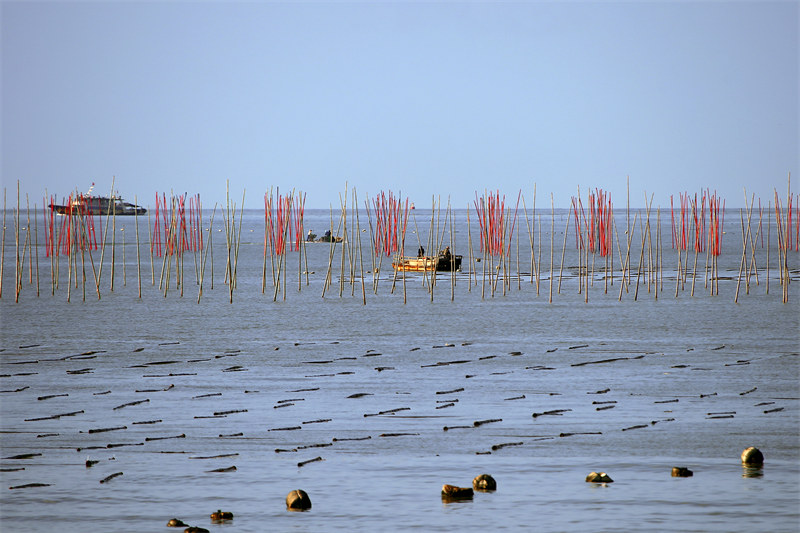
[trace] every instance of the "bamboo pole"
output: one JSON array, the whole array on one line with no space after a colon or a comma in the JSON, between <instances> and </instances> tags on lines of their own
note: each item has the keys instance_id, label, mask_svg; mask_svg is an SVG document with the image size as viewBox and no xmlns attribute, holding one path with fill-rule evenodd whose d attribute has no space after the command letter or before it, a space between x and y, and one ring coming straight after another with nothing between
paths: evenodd
<instances>
[{"instance_id":1,"label":"bamboo pole","mask_svg":"<svg viewBox=\"0 0 800 533\"><path fill-rule=\"evenodd\" d=\"M209 254L211 262L211 270L210 274L211 290L215 289L214 288L214 270L213 247L213 230L212 226L213 220L213 211L212 214L212 219L208 231L208 242ZM217 203L213 209L216 210Z\"/></svg>"},{"instance_id":2,"label":"bamboo pole","mask_svg":"<svg viewBox=\"0 0 800 533\"><path fill-rule=\"evenodd\" d=\"M141 275L140 252L139 232L138 219L138 209L135 209L134 214L135 225L136 245L137 269L138 298L141 299ZM134 204L138 206L137 196L135 194L134 199Z\"/></svg>"},{"instance_id":3,"label":"bamboo pole","mask_svg":"<svg viewBox=\"0 0 800 533\"><path fill-rule=\"evenodd\" d=\"M694 248L694 259L692 271L692 281L691 285L690 296L693 297L695 288L697 268L697 264L699 248L700 247L697 238L697 231L694 232L695 237ZM693 212L696 212L697 207L696 204L696 199L693 203Z\"/></svg>"},{"instance_id":4,"label":"bamboo pole","mask_svg":"<svg viewBox=\"0 0 800 533\"><path fill-rule=\"evenodd\" d=\"M30 218L28 213L25 229L25 239L22 246L22 255L19 280L19 290L20 292L23 285L25 262L27 257L29 263L29 285L32 284L32 269L30 265L30 240L31 242L30 233ZM26 196L26 203L27 201L27 194Z\"/></svg>"},{"instance_id":5,"label":"bamboo pole","mask_svg":"<svg viewBox=\"0 0 800 533\"><path fill-rule=\"evenodd\" d=\"M753 240L751 227L752 223L752 215L754 204L754 193L748 207L746 193L745 194L745 208L747 212L747 230L746 235L743 234L745 254L746 253L748 244L750 244L752 261L749 263L745 259L745 294L749 295L750 289L750 285L751 269L755 260L755 246Z\"/></svg>"},{"instance_id":6,"label":"bamboo pole","mask_svg":"<svg viewBox=\"0 0 800 533\"><path fill-rule=\"evenodd\" d=\"M366 294L364 274L363 254L361 238L360 217L359 218L356 189L353 187L353 203L356 219L356 229L358 237L357 243L358 247L358 254L360 266L360 277L362 292L362 305L366 305ZM403 236L402 248L404 254L404 243L405 237ZM405 292L404 294L404 303L405 301ZM403 230L403 235L406 234Z\"/></svg>"},{"instance_id":7,"label":"bamboo pole","mask_svg":"<svg viewBox=\"0 0 800 533\"><path fill-rule=\"evenodd\" d=\"M746 252L746 237L744 223L744 216L740 208L740 219L741 223L742 237L743 251L738 274L737 279L736 289L734 299L734 303L738 303L738 298L741 281L742 272L745 264ZM749 226L747 231L749 232Z\"/></svg>"},{"instance_id":8,"label":"bamboo pole","mask_svg":"<svg viewBox=\"0 0 800 533\"><path fill-rule=\"evenodd\" d=\"M520 258L520 254L519 235L520 231L517 231L516 234L517 239L516 240L516 256L517 262L516 260L517 273L518 291L521 291L521 277ZM513 240L513 235L512 238Z\"/></svg>"},{"instance_id":9,"label":"bamboo pole","mask_svg":"<svg viewBox=\"0 0 800 533\"><path fill-rule=\"evenodd\" d=\"M549 292L549 303L552 303L553 295L554 267L554 232L555 224L554 201L554 197L551 191L551 225L550 256L550 269ZM588 289L587 294L588 296Z\"/></svg>"},{"instance_id":10,"label":"bamboo pole","mask_svg":"<svg viewBox=\"0 0 800 533\"><path fill-rule=\"evenodd\" d=\"M59 285L60 277L59 273L60 261L60 251L58 245L61 235L61 225L55 223L55 213L52 212L52 205L51 207L50 229L51 267L51 296L55 296L55 291ZM55 202L51 197L51 205ZM53 233L55 230L56 234Z\"/></svg>"},{"instance_id":11,"label":"bamboo pole","mask_svg":"<svg viewBox=\"0 0 800 533\"><path fill-rule=\"evenodd\" d=\"M168 286L169 281L167 268L168 266L168 258L170 255L170 243L172 238L173 228L172 216L170 216L170 222L169 226L165 227L166 235L163 252L162 262L159 285L159 290L165 290L165 275L167 275L166 282ZM163 208L166 209L166 204Z\"/></svg>"},{"instance_id":12,"label":"bamboo pole","mask_svg":"<svg viewBox=\"0 0 800 533\"><path fill-rule=\"evenodd\" d=\"M540 280L540 269L542 254L542 230L541 213L539 219L539 233L538 246L537 269L537 279ZM539 295L539 282L537 281L537 296Z\"/></svg>"},{"instance_id":13,"label":"bamboo pole","mask_svg":"<svg viewBox=\"0 0 800 533\"><path fill-rule=\"evenodd\" d=\"M115 208L116 204L113 200L113 191L112 189L111 204L110 209L112 213L112 248L110 289L113 293L114 288L115 274L116 231L116 210Z\"/></svg>"},{"instance_id":14,"label":"bamboo pole","mask_svg":"<svg viewBox=\"0 0 800 533\"><path fill-rule=\"evenodd\" d=\"M20 184L18 179L17 182L17 204L15 220L15 243L16 257L15 280L15 302L19 302L19 295L21 290L22 268L20 256L20 248L19 244L20 238L19 231L20 233Z\"/></svg>"},{"instance_id":15,"label":"bamboo pole","mask_svg":"<svg viewBox=\"0 0 800 533\"><path fill-rule=\"evenodd\" d=\"M345 264L346 246L348 245L347 232L347 195L348 185L346 181L345 186L344 202L340 194L340 204L342 212L343 232L345 238L342 243L341 264L339 287L339 297L342 298L345 280Z\"/></svg>"},{"instance_id":16,"label":"bamboo pole","mask_svg":"<svg viewBox=\"0 0 800 533\"><path fill-rule=\"evenodd\" d=\"M563 272L563 268L565 260L565 252L567 243L567 239L569 230L569 225L571 218L569 212L566 217L566 222L564 230L564 238L562 246L562 253L559 274L559 281L557 291L558 294L560 294Z\"/></svg>"},{"instance_id":17,"label":"bamboo pole","mask_svg":"<svg viewBox=\"0 0 800 533\"><path fill-rule=\"evenodd\" d=\"M677 246L678 250L678 264L676 276L676 281L675 296L677 299L679 290L681 286L681 279L683 270L682 265L682 243L679 241ZM680 218L683 219L683 217Z\"/></svg>"},{"instance_id":18,"label":"bamboo pole","mask_svg":"<svg viewBox=\"0 0 800 533\"><path fill-rule=\"evenodd\" d=\"M787 210L785 227L786 237L784 241L784 246L785 250L784 255L784 274L783 299L783 303L788 303L788 291L790 280L790 275L788 261L791 229L790 224L791 205L790 203L791 199L790 172L787 179Z\"/></svg>"},{"instance_id":19,"label":"bamboo pole","mask_svg":"<svg viewBox=\"0 0 800 533\"><path fill-rule=\"evenodd\" d=\"M467 216L468 236L467 234L469 267L468 274L468 292L471 292L473 275L474 275L475 283L477 286L477 272L474 272L474 260L473 245L471 236L470 213L469 203L467 203L467 211L466 218Z\"/></svg>"},{"instance_id":20,"label":"bamboo pole","mask_svg":"<svg viewBox=\"0 0 800 533\"><path fill-rule=\"evenodd\" d=\"M150 230L150 208L147 212L148 214L148 220L147 224L148 232L148 242L150 253L149 252L151 271L151 283L154 287L155 283L154 272L153 247L153 236ZM155 228L152 230L155 231Z\"/></svg>"},{"instance_id":21,"label":"bamboo pole","mask_svg":"<svg viewBox=\"0 0 800 533\"><path fill-rule=\"evenodd\" d=\"M211 239L214 218L216 210L217 204L215 203L210 220L209 229L208 228L209 237L206 243L206 247L203 258L201 262L200 273L200 277L197 302L199 305L203 290L204 276L206 264L209 255L212 255L212 265L213 263L213 255L211 254L212 244L212 237Z\"/></svg>"},{"instance_id":22,"label":"bamboo pole","mask_svg":"<svg viewBox=\"0 0 800 533\"><path fill-rule=\"evenodd\" d=\"M323 286L322 298L324 298L327 287L328 289L332 284L332 263L335 256L336 242L335 235L339 233L343 223L341 215L339 221L336 231L336 233L331 235L332 239L330 243L330 247L328 267L326 277L326 281ZM330 218L331 230L333 226L332 213L332 205L330 209L331 213Z\"/></svg>"},{"instance_id":23,"label":"bamboo pole","mask_svg":"<svg viewBox=\"0 0 800 533\"><path fill-rule=\"evenodd\" d=\"M101 298L99 283L97 277L97 273L93 258L91 247L89 240L89 234L87 228L89 214L86 210L78 218L81 235L81 241L87 244L89 258L91 266L93 278L95 282L95 288L99 301ZM85 247L81 246L81 254L83 277L83 299L85 302L85 286L86 282L85 263Z\"/></svg>"},{"instance_id":24,"label":"bamboo pole","mask_svg":"<svg viewBox=\"0 0 800 533\"><path fill-rule=\"evenodd\" d=\"M771 200L768 204L768 213L770 213L768 217L767 245L766 273L766 283L765 292L768 296L769 292L770 268L770 250L771 246L770 241L771 237Z\"/></svg>"},{"instance_id":25,"label":"bamboo pole","mask_svg":"<svg viewBox=\"0 0 800 533\"><path fill-rule=\"evenodd\" d=\"M758 227L756 231L755 241L751 241L751 266L748 270L748 274L751 267L756 278L756 284L760 285L758 274L758 268L756 262L756 244L760 236L762 240L762 248L763 246L763 237L762 233L763 211L759 202L759 218Z\"/></svg>"},{"instance_id":26,"label":"bamboo pole","mask_svg":"<svg viewBox=\"0 0 800 533\"><path fill-rule=\"evenodd\" d=\"M242 199L240 206L239 217L239 223L238 232L236 235L234 255L233 274L234 289L238 279L238 258L241 240L241 236L242 232L241 230L243 219L243 212L245 200L246 189L243 188Z\"/></svg>"},{"instance_id":27,"label":"bamboo pole","mask_svg":"<svg viewBox=\"0 0 800 533\"><path fill-rule=\"evenodd\" d=\"M67 303L71 301L72 280L73 264L73 249L75 245L75 240L73 237L74 230L73 229L73 215L71 207L69 210L69 218L67 227L67 231L69 236L68 241L68 271L67 294Z\"/></svg>"},{"instance_id":28,"label":"bamboo pole","mask_svg":"<svg viewBox=\"0 0 800 533\"><path fill-rule=\"evenodd\" d=\"M308 260L307 247L307 243L305 237L301 241L301 248L305 263L306 286L310 285L309 273ZM304 222L301 226L304 232ZM303 205L305 202L305 197L303 200ZM303 214L304 217L304 211Z\"/></svg>"},{"instance_id":29,"label":"bamboo pole","mask_svg":"<svg viewBox=\"0 0 800 533\"><path fill-rule=\"evenodd\" d=\"M631 232L635 229L630 227L630 181L629 174L626 178L627 191L626 214L626 232L628 243L628 252L630 251L631 239ZM630 272L627 272L628 277L625 283L629 288L630 282ZM625 274L625 268L623 268L623 277ZM627 253L626 252L626 256L629 257ZM626 257L626 262L628 260ZM635 226L635 220L634 223Z\"/></svg>"},{"instance_id":30,"label":"bamboo pole","mask_svg":"<svg viewBox=\"0 0 800 533\"><path fill-rule=\"evenodd\" d=\"M29 285L33 285L33 260L31 231L31 226L30 207L29 196L30 195L26 194L26 240L28 248L28 260L29 264L28 268L29 276Z\"/></svg>"},{"instance_id":31,"label":"bamboo pole","mask_svg":"<svg viewBox=\"0 0 800 533\"><path fill-rule=\"evenodd\" d=\"M638 219L638 213L635 213L633 224L632 226L628 225L628 234L626 238L627 242L627 250L625 256L625 261L623 262L622 273L622 281L620 285L620 291L618 300L621 301L623 292L631 282L629 278L630 274L629 270L631 243L636 223Z\"/></svg>"},{"instance_id":32,"label":"bamboo pole","mask_svg":"<svg viewBox=\"0 0 800 533\"><path fill-rule=\"evenodd\" d=\"M434 259L438 254L437 241L438 229L434 231L434 224L436 216L436 197L432 195L432 204L430 226L430 231L428 236L429 250L434 250ZM436 275L435 264L433 269L430 274L429 286L430 300L433 302L436 279ZM426 262L423 277L427 277L427 260Z\"/></svg>"},{"instance_id":33,"label":"bamboo pole","mask_svg":"<svg viewBox=\"0 0 800 533\"><path fill-rule=\"evenodd\" d=\"M123 274L123 286L127 286L127 278L126 255L126 246L125 235L124 231L125 229L124 227L120 230L122 237L122 252Z\"/></svg>"},{"instance_id":34,"label":"bamboo pole","mask_svg":"<svg viewBox=\"0 0 800 533\"><path fill-rule=\"evenodd\" d=\"M370 253L370 271L372 275L372 289L374 294L377 294L377 288L379 277L379 268L376 267L376 256L380 262L380 255L377 250L377 246L376 235L372 220L372 214L369 205L369 200L367 197L364 202L366 211L369 231ZM416 236L419 240L419 235Z\"/></svg>"},{"instance_id":35,"label":"bamboo pole","mask_svg":"<svg viewBox=\"0 0 800 533\"><path fill-rule=\"evenodd\" d=\"M528 218L527 213L527 209L525 201L524 196L522 198L524 215L527 229L530 247L531 254L530 261L530 283L533 284L534 276L534 255L535 251L533 243L533 238L531 230L531 223ZM532 213L532 216L535 217L535 213Z\"/></svg>"},{"instance_id":36,"label":"bamboo pole","mask_svg":"<svg viewBox=\"0 0 800 533\"><path fill-rule=\"evenodd\" d=\"M657 209L656 236L656 247L655 270L655 284L654 297L657 301L661 288L659 283L662 278L661 263L662 251L661 247L662 243L661 233L660 210L660 205Z\"/></svg>"},{"instance_id":37,"label":"bamboo pole","mask_svg":"<svg viewBox=\"0 0 800 533\"><path fill-rule=\"evenodd\" d=\"M589 236L590 228L585 218L584 219L584 225L586 229L585 263L586 267L586 275L584 297L584 302L588 304L589 292L590 277L589 264L589 253L590 255Z\"/></svg>"},{"instance_id":38,"label":"bamboo pole","mask_svg":"<svg viewBox=\"0 0 800 533\"><path fill-rule=\"evenodd\" d=\"M76 246L80 246L81 268L82 301L86 302L86 264L85 266L86 240L87 233L86 230L86 214L79 212L78 219L78 227L75 229L81 234L76 240Z\"/></svg>"},{"instance_id":39,"label":"bamboo pole","mask_svg":"<svg viewBox=\"0 0 800 533\"><path fill-rule=\"evenodd\" d=\"M531 221L532 227L532 243L531 241L532 255L534 250L536 231L536 215L535 210L537 189L535 181L534 186L532 202L532 217ZM540 266L541 255L539 257L539 261L533 260L533 267L535 271L536 287L536 294L539 295L540 281ZM540 229L539 250L541 254L541 218L540 221Z\"/></svg>"},{"instance_id":40,"label":"bamboo pole","mask_svg":"<svg viewBox=\"0 0 800 533\"><path fill-rule=\"evenodd\" d=\"M648 284L647 282L648 290L648 294L651 290L654 276L654 266L652 232L652 228L650 220L650 215L652 204L652 194L651 196L651 200L647 210L647 221L646 225L647 231L648 253L648 268L647 272Z\"/></svg>"},{"instance_id":41,"label":"bamboo pole","mask_svg":"<svg viewBox=\"0 0 800 533\"><path fill-rule=\"evenodd\" d=\"M40 291L39 268L39 255L38 232L38 222L36 210L36 206L34 203L34 233L35 243L36 265L36 294L38 298L40 295Z\"/></svg>"},{"instance_id":42,"label":"bamboo pole","mask_svg":"<svg viewBox=\"0 0 800 533\"><path fill-rule=\"evenodd\" d=\"M650 211L653 199L653 195L651 194L650 202L647 202L647 197L645 196L647 222L642 229L642 235L640 257L639 266L637 272L636 289L635 287L634 301L638 301L638 295L639 283L644 257L644 252L648 234L649 233ZM640 228L644 224L640 221Z\"/></svg>"},{"instance_id":43,"label":"bamboo pole","mask_svg":"<svg viewBox=\"0 0 800 533\"><path fill-rule=\"evenodd\" d=\"M285 302L287 290L287 280L288 274L284 274L284 269L289 269L286 265L288 260L287 257L288 252L287 248L287 244L289 232L291 212L294 193L292 190L291 195L287 197L285 207L281 221L281 228L282 232L280 246L280 253L278 256L278 267L277 280L273 296L273 301L277 301L277 295L282 289L282 297ZM283 282L283 286L281 289L281 282Z\"/></svg>"},{"instance_id":44,"label":"bamboo pole","mask_svg":"<svg viewBox=\"0 0 800 533\"><path fill-rule=\"evenodd\" d=\"M4 260L5 244L6 222L6 189L4 186L3 191L3 212L2 235L2 243L0 243L0 298L2 298L2 292L4 273Z\"/></svg>"}]
</instances>

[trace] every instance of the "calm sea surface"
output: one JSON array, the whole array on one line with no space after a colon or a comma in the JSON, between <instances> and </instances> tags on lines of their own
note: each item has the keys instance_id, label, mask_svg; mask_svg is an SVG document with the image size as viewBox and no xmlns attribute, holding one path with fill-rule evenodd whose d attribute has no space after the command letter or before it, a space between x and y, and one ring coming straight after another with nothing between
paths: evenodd
<instances>
[{"instance_id":1,"label":"calm sea surface","mask_svg":"<svg viewBox=\"0 0 800 533\"><path fill-rule=\"evenodd\" d=\"M112 291L112 246L105 248L98 299L91 262L100 269L100 250L83 257L88 283L69 288L68 261L60 256L59 285L53 296L51 259L45 256L41 214L37 247L26 256L19 301L15 302L16 245L12 212L7 212L0 322L0 531L165 531L170 517L214 531L406 531L410 530L800 532L800 255L790 251L791 280L787 303L782 302L774 219L768 252L766 218L755 244L757 276L742 277L741 213L728 210L717 275L718 293L711 294L705 253L691 254L687 280L677 284L676 273L687 260L671 247L669 221L661 214L661 247L655 248L656 218L652 213L653 255L662 265L658 289L643 267L651 263L650 245L642 252L640 223L633 232L631 285L623 289L618 254L626 255L625 216L617 216L613 278L602 257L590 255L589 290L583 289L572 228L564 250L565 214L543 210L530 234L524 222L511 244L511 262L500 266L479 254L475 219L458 210L452 236L442 214L434 217L434 231L465 260L461 273L439 273L431 295L429 277L417 273L394 277L390 259L384 256L377 277L369 245L370 226L363 210L357 227L348 215L348 254L330 244L310 243L304 255L288 252L276 292L272 256L268 254L264 292L263 212L244 212L233 293L225 280L227 250L220 212L213 224L213 256L206 260L202 296L198 304L200 252L184 254L182 287L175 287L175 264L158 257L150 263L146 217L139 218L140 254L137 259L134 218L117 218ZM444 483L467 487L482 472L497 479L497 492L475 494L472 500L444 504L439 494ZM427 244L432 212L416 209L406 236L408 250ZM305 228L320 234L331 224L338 235L339 213L306 211ZM305 489L314 504L308 513L287 513L284 498L293 489ZM763 469L743 469L739 454L752 445L765 454ZM607 472L615 482L603 485L584 482L590 471ZM234 512L234 520L214 525L208 516L217 509ZM690 467L694 477L672 478L673 466ZM539 274L531 276L531 235ZM20 229L20 241L37 242L28 229ZM470 236L480 263L468 253Z\"/></svg>"}]
</instances>

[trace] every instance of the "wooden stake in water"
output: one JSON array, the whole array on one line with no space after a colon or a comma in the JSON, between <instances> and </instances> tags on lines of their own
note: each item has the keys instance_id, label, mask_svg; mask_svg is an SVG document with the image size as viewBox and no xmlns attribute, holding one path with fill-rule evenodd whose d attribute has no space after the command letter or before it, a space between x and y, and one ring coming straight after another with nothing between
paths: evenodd
<instances>
[{"instance_id":1,"label":"wooden stake in water","mask_svg":"<svg viewBox=\"0 0 800 533\"><path fill-rule=\"evenodd\" d=\"M31 250L32 245L31 230L31 225L30 208L29 197L26 193L26 242L28 250L28 259L29 267L28 265L29 277L29 285L32 285L33 281L33 254Z\"/></svg>"},{"instance_id":2,"label":"wooden stake in water","mask_svg":"<svg viewBox=\"0 0 800 533\"><path fill-rule=\"evenodd\" d=\"M109 203L107 210L105 227L101 247L101 253L99 270L98 275L98 283L100 283L102 275L102 272L104 261L103 262L104 257L105 247L107 240L107 235L109 226L109 222L111 215L112 211L112 207L114 202L113 201ZM113 193L114 187L115 177L112 178L110 197L113 198ZM112 291L113 289L113 279L112 281Z\"/></svg>"},{"instance_id":3,"label":"wooden stake in water","mask_svg":"<svg viewBox=\"0 0 800 533\"><path fill-rule=\"evenodd\" d=\"M39 270L39 256L38 252L39 248L38 243L38 222L36 210L36 205L34 205L34 232L35 244L36 266L36 294L38 298L40 295Z\"/></svg>"},{"instance_id":4,"label":"wooden stake in water","mask_svg":"<svg viewBox=\"0 0 800 533\"><path fill-rule=\"evenodd\" d=\"M768 216L767 246L766 271L766 294L769 295L769 287L770 265L770 251L771 243L770 245L771 231L771 216ZM768 213L772 214L771 213L771 200L768 204Z\"/></svg>"},{"instance_id":5,"label":"wooden stake in water","mask_svg":"<svg viewBox=\"0 0 800 533\"><path fill-rule=\"evenodd\" d=\"M5 244L6 222L6 189L4 186L3 191L3 212L2 235L2 243L0 243L0 298L2 298L2 292L4 272L4 258Z\"/></svg>"},{"instance_id":6,"label":"wooden stake in water","mask_svg":"<svg viewBox=\"0 0 800 533\"><path fill-rule=\"evenodd\" d=\"M134 212L135 225L136 245L137 267L138 298L141 299L141 276L140 253L139 233L138 224L138 208ZM134 204L138 206L138 201L136 195L134 197Z\"/></svg>"},{"instance_id":7,"label":"wooden stake in water","mask_svg":"<svg viewBox=\"0 0 800 533\"><path fill-rule=\"evenodd\" d=\"M346 239L342 242L341 265L339 291L340 298L342 298L345 280L345 261L346 247L348 244L346 237L348 232L347 225L347 193L348 185L346 181L345 188L344 200L340 196L341 216L343 223L343 233Z\"/></svg>"},{"instance_id":8,"label":"wooden stake in water","mask_svg":"<svg viewBox=\"0 0 800 533\"><path fill-rule=\"evenodd\" d=\"M242 199L240 207L239 217L239 221L238 234L236 235L235 246L234 260L233 271L233 278L234 284L236 284L238 277L237 278L238 264L238 258L241 240L241 230L243 218L243 213L245 198L246 189L243 189Z\"/></svg>"},{"instance_id":9,"label":"wooden stake in water","mask_svg":"<svg viewBox=\"0 0 800 533\"><path fill-rule=\"evenodd\" d=\"M622 281L620 285L619 301L621 301L623 291L626 290L627 286L630 282L629 275L630 277L629 271L630 259L631 243L637 220L638 220L638 213L635 213L633 225L629 227L627 238L627 250L625 256L625 261L623 262L622 275Z\"/></svg>"},{"instance_id":10,"label":"wooden stake in water","mask_svg":"<svg viewBox=\"0 0 800 533\"><path fill-rule=\"evenodd\" d=\"M116 263L117 251L117 203L113 201L114 197L112 193L111 200L111 226L112 224L111 233L111 292L114 292L114 271Z\"/></svg>"},{"instance_id":11,"label":"wooden stake in water","mask_svg":"<svg viewBox=\"0 0 800 533\"><path fill-rule=\"evenodd\" d=\"M567 238L569 231L569 226L571 218L568 212L566 218L566 222L564 232L564 238L562 248L562 253L560 266L559 277L559 281L557 291L558 295L560 293L564 263L565 261L565 253L567 242Z\"/></svg>"},{"instance_id":12,"label":"wooden stake in water","mask_svg":"<svg viewBox=\"0 0 800 533\"><path fill-rule=\"evenodd\" d=\"M15 219L15 245L16 257L15 266L16 264L15 273L15 302L19 302L19 295L21 288L21 278L22 276L20 260L20 248L19 244L20 238L19 234L20 228L20 192L19 194L20 185L18 179L17 184L17 205Z\"/></svg>"},{"instance_id":13,"label":"wooden stake in water","mask_svg":"<svg viewBox=\"0 0 800 533\"><path fill-rule=\"evenodd\" d=\"M199 303L203 293L204 273L209 255L212 255L212 266L213 264L213 256L211 251L212 247L212 237L213 222L216 210L218 204L215 203L210 220L208 231L209 236L206 242L206 246L200 268L200 276L197 302ZM213 265L212 270L213 272ZM212 288L213 290L213 283Z\"/></svg>"},{"instance_id":14,"label":"wooden stake in water","mask_svg":"<svg viewBox=\"0 0 800 533\"><path fill-rule=\"evenodd\" d=\"M366 305L366 295L364 275L363 254L361 243L360 228L360 222L357 205L358 207L356 191L354 187L353 192L353 203L356 219L356 228L358 239L358 253L360 265L360 275L362 291L362 305ZM401 246L404 251L404 237Z\"/></svg>"},{"instance_id":15,"label":"wooden stake in water","mask_svg":"<svg viewBox=\"0 0 800 533\"><path fill-rule=\"evenodd\" d=\"M148 219L147 223L148 233L148 242L150 253L149 253L151 269L151 283L154 287L155 282L154 275L153 245L153 236L150 230L150 208L147 212L148 214Z\"/></svg>"},{"instance_id":16,"label":"wooden stake in water","mask_svg":"<svg viewBox=\"0 0 800 533\"><path fill-rule=\"evenodd\" d=\"M549 295L549 303L552 303L553 292L554 270L554 231L555 225L554 202L554 197L552 192L551 194L551 229L550 252L550 272ZM588 298L588 288L587 290L587 300Z\"/></svg>"}]
</instances>

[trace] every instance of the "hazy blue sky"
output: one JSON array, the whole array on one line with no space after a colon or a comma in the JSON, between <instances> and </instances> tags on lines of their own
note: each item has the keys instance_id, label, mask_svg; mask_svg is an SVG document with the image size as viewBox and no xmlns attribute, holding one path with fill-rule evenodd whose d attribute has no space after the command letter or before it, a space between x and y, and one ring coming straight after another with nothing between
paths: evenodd
<instances>
[{"instance_id":1,"label":"hazy blue sky","mask_svg":"<svg viewBox=\"0 0 800 533\"><path fill-rule=\"evenodd\" d=\"M538 207L549 206L550 192L563 208L578 189L607 189L618 206L625 204L626 176L630 176L632 205L644 205L644 193L655 194L655 204L668 206L670 195L714 189L732 206L744 205L743 187L766 202L777 188L785 198L788 172L792 172L795 192L800 179L798 2L185 2L2 2L2 184L15 201L17 179L32 198L86 189L94 181L98 192L109 192L112 175L122 196L152 205L154 192L199 193L206 207L224 199L226 178L237 201L246 188L248 207L260 207L269 188L307 192L307 207L336 207L347 182L362 199L390 189L425 207L434 195L461 208L489 188L515 198L521 188L529 203L536 182Z\"/></svg>"}]
</instances>

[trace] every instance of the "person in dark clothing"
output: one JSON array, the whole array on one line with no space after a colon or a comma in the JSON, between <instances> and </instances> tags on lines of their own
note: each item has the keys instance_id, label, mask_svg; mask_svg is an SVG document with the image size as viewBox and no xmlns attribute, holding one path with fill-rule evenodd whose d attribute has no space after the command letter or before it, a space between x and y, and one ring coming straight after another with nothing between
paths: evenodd
<instances>
[{"instance_id":1,"label":"person in dark clothing","mask_svg":"<svg viewBox=\"0 0 800 533\"><path fill-rule=\"evenodd\" d=\"M420 258L424 257L425 251L423 247L421 245L418 250L418 255L416 256Z\"/></svg>"}]
</instances>

